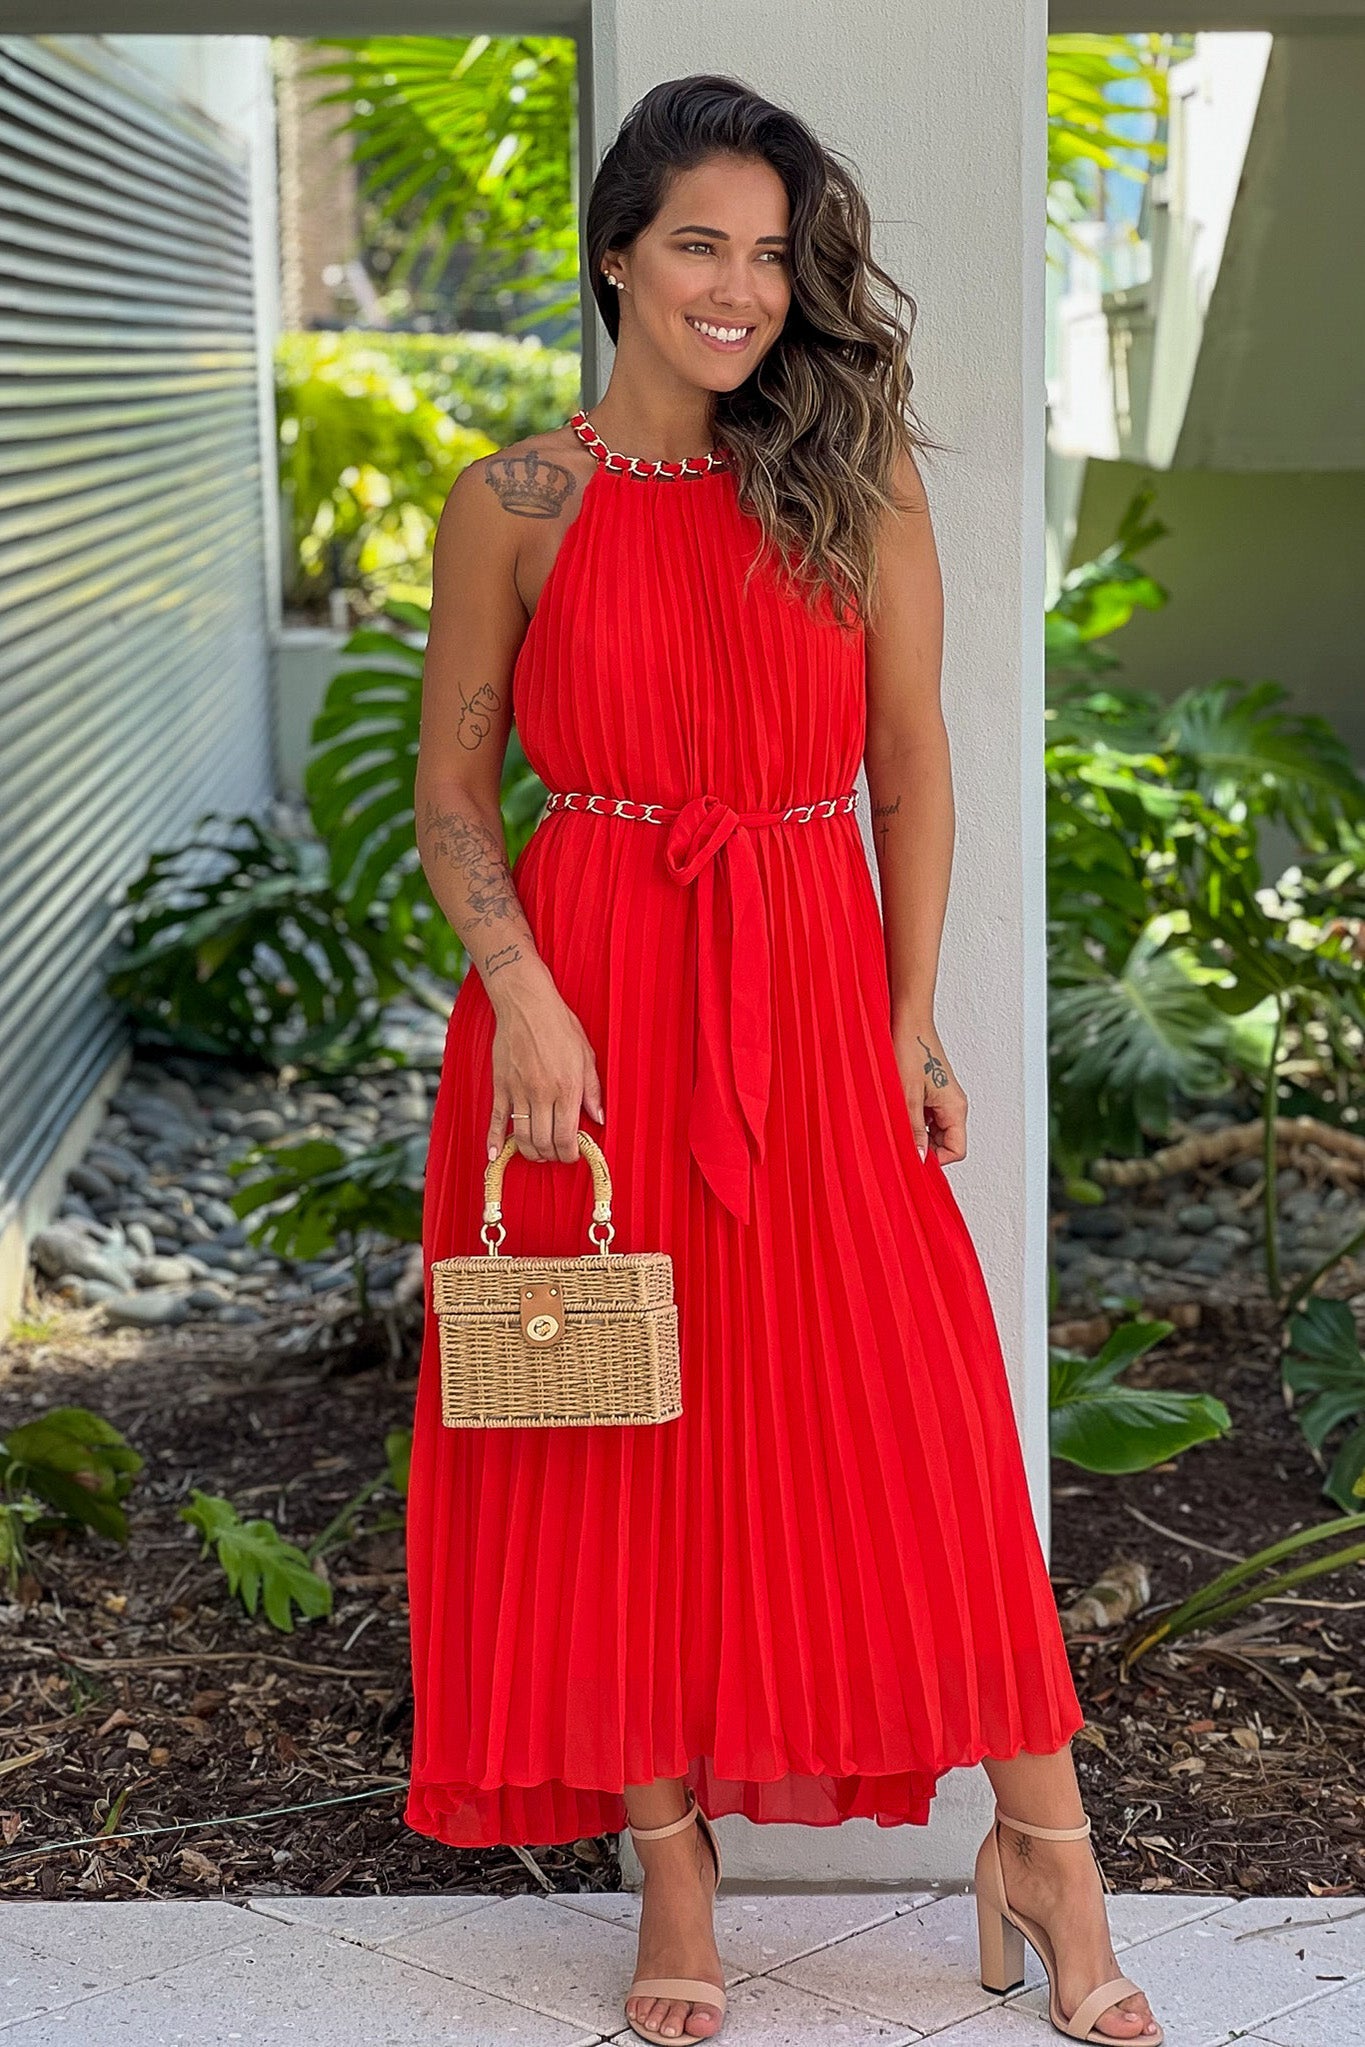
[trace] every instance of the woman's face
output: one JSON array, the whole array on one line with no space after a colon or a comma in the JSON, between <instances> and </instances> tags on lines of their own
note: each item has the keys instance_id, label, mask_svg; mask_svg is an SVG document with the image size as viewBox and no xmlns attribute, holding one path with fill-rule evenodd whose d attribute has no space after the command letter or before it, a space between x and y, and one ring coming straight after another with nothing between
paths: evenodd
<instances>
[{"instance_id":1,"label":"woman's face","mask_svg":"<svg viewBox=\"0 0 1365 2047\"><path fill-rule=\"evenodd\" d=\"M765 159L715 157L670 179L659 213L628 250L608 252L605 266L622 281L620 346L643 339L687 382L715 391L730 391L745 382L781 332L790 301L788 202L783 182Z\"/></svg>"}]
</instances>

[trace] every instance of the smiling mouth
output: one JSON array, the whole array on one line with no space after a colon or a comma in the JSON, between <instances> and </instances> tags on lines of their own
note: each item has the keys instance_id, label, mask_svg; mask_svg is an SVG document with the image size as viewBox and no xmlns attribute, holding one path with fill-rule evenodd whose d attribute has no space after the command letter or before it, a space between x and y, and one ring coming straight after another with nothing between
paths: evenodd
<instances>
[{"instance_id":1,"label":"smiling mouth","mask_svg":"<svg viewBox=\"0 0 1365 2047\"><path fill-rule=\"evenodd\" d=\"M756 330L752 324L741 325L704 322L690 315L685 315L686 322L702 339L714 347L730 351L740 350L747 344Z\"/></svg>"}]
</instances>

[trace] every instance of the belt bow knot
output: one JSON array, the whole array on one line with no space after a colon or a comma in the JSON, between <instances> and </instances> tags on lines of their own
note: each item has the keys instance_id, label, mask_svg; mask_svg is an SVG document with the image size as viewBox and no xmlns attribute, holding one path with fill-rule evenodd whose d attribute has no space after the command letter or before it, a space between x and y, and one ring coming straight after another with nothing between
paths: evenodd
<instances>
[{"instance_id":1,"label":"belt bow knot","mask_svg":"<svg viewBox=\"0 0 1365 2047\"><path fill-rule=\"evenodd\" d=\"M707 792L685 802L669 823L664 849L666 871L679 886L696 886L697 1022L696 1066L689 1122L689 1143L699 1167L716 1194L742 1222L750 1219L752 1166L763 1161L772 1064L771 962L766 909L757 856L747 824L750 818ZM754 822L768 822L767 813L754 815Z\"/></svg>"}]
</instances>

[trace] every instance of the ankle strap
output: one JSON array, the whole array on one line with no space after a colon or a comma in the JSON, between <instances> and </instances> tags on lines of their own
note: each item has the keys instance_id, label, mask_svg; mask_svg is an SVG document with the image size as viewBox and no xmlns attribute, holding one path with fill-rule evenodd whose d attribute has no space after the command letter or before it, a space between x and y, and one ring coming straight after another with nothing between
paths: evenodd
<instances>
[{"instance_id":1,"label":"ankle strap","mask_svg":"<svg viewBox=\"0 0 1365 2047\"><path fill-rule=\"evenodd\" d=\"M1047 1839L1082 1839L1091 1832L1091 1823L1088 1815L1082 1825L1068 1828L1047 1827L1013 1818L1003 1813L997 1805L995 1809L995 1818L997 1822L1005 1824L1025 1833Z\"/></svg>"},{"instance_id":2,"label":"ankle strap","mask_svg":"<svg viewBox=\"0 0 1365 2047\"><path fill-rule=\"evenodd\" d=\"M699 1810L694 1793L689 1795L688 1809L681 1818L657 1827L638 1828L628 1822L628 1830L635 1839L654 1839L677 1833L685 1827L694 1823L698 1815Z\"/></svg>"}]
</instances>

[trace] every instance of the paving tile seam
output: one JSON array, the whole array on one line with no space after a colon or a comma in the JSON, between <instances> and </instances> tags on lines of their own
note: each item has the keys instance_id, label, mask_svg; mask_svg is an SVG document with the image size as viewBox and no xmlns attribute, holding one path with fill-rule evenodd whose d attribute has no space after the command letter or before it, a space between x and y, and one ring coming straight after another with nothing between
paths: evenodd
<instances>
[{"instance_id":1,"label":"paving tile seam","mask_svg":"<svg viewBox=\"0 0 1365 2047\"><path fill-rule=\"evenodd\" d=\"M1365 1982L1365 1970L1357 1970L1303 1997L1259 2015L1234 2031L1222 2034L1210 2043L1210 2047L1232 2047L1232 2043L1243 2042L1253 2039L1257 2028L1275 2023L1280 2019L1327 2000ZM1272 2043L1272 2047L1283 2047L1283 2043Z\"/></svg>"},{"instance_id":2,"label":"paving tile seam","mask_svg":"<svg viewBox=\"0 0 1365 2047\"><path fill-rule=\"evenodd\" d=\"M367 1939L344 1928L324 1925L307 1918L297 1918L263 1908L250 1900L222 1900L248 1913L250 1917L263 1920L272 1925L283 1925L316 1934L320 1937L342 1941L371 1953L382 1954L390 1952L390 1943L409 1937L407 1930L387 1935L383 1940ZM425 1934L457 1920L472 1918L481 1907L475 1906L423 1924L415 1933ZM501 1900L489 1899L488 1905L496 1905Z\"/></svg>"},{"instance_id":3,"label":"paving tile seam","mask_svg":"<svg viewBox=\"0 0 1365 2047\"><path fill-rule=\"evenodd\" d=\"M0 2023L0 2035L17 2027L72 2011L97 1999L142 1987L179 1968L192 1966L196 1962L219 1958L249 1944L251 1936L243 1940L235 1940L201 1955L175 1962L119 1983L105 1983L76 1998L65 2000ZM509 1998L476 1982L452 1975L449 1971L432 1969L420 1962L372 1948L366 1951L403 1967L474 1992L495 2005L503 2005L512 2013L526 2013L548 2018L568 2027L581 2026L583 2021L567 2016L562 2012ZM617 2036L589 2027L579 2038L597 2043ZM271 1920L271 1924L288 1924L292 1930L311 1932L304 1922ZM344 1938L329 1931L318 1935L323 1941ZM35 1954L35 1959L46 1962L57 1958ZM251 1916L265 1919L268 1915L251 1912Z\"/></svg>"},{"instance_id":4,"label":"paving tile seam","mask_svg":"<svg viewBox=\"0 0 1365 2047\"><path fill-rule=\"evenodd\" d=\"M103 1983L75 1998L65 1999L0 2024L0 2033L11 2031L18 2025L29 2024L52 2015L73 2010L97 1998L129 1990L154 1981L176 1969L217 1958L247 1944L246 1939L233 1939L222 1947L205 1950L201 1955L181 1959L117 1983ZM30 1948L29 1952L41 1963L61 1960ZM28 1943L15 1943L24 1946Z\"/></svg>"}]
</instances>

